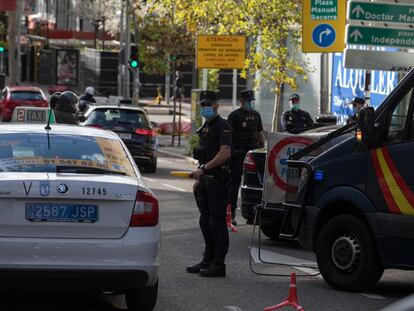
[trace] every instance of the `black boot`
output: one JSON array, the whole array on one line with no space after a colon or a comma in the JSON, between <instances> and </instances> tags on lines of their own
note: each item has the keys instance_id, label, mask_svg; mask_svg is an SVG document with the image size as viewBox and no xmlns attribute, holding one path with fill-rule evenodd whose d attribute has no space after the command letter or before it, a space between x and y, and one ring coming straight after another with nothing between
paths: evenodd
<instances>
[{"instance_id":1,"label":"black boot","mask_svg":"<svg viewBox=\"0 0 414 311\"><path fill-rule=\"evenodd\" d=\"M202 260L200 263L190 266L187 267L186 270L189 273L199 273L201 269L203 269L209 267L210 263L206 261Z\"/></svg>"},{"instance_id":2,"label":"black boot","mask_svg":"<svg viewBox=\"0 0 414 311\"><path fill-rule=\"evenodd\" d=\"M226 265L224 264L213 263L209 265L208 268L204 268L200 270L199 275L203 277L225 277L226 273Z\"/></svg>"}]
</instances>

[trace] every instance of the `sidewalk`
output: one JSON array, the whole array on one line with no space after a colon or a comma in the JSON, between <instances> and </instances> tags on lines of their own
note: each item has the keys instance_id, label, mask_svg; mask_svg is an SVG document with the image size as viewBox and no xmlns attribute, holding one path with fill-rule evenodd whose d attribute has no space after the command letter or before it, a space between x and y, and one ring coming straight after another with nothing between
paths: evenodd
<instances>
[{"instance_id":1,"label":"sidewalk","mask_svg":"<svg viewBox=\"0 0 414 311\"><path fill-rule=\"evenodd\" d=\"M158 138L159 143L159 147L158 151L159 153L171 156L182 158L192 162L194 160L191 155L189 149L189 137L181 137L181 143L179 147L178 144L178 137L175 137L174 142L174 146L172 146L172 136L168 135L159 135Z\"/></svg>"}]
</instances>

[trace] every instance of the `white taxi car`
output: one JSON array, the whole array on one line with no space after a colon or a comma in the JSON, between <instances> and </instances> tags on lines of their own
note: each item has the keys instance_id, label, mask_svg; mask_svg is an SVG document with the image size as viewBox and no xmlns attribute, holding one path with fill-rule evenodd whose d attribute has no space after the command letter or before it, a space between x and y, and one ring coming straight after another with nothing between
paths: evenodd
<instances>
[{"instance_id":1,"label":"white taxi car","mask_svg":"<svg viewBox=\"0 0 414 311\"><path fill-rule=\"evenodd\" d=\"M99 288L112 293L125 293L128 310L153 310L156 304L158 285L160 231L158 202L150 189L145 186L136 165L124 144L115 133L99 129L55 124L47 131L44 124L28 124L23 127L17 123L0 126L0 286L4 287L20 285L24 286L41 284L57 286Z\"/></svg>"}]
</instances>

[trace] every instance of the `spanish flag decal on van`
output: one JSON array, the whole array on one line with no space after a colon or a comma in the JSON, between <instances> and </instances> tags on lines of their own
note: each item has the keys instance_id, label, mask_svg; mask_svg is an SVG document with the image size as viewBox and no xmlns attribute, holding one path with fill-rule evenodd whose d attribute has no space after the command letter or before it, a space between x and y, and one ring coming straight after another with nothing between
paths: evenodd
<instances>
[{"instance_id":1,"label":"spanish flag decal on van","mask_svg":"<svg viewBox=\"0 0 414 311\"><path fill-rule=\"evenodd\" d=\"M400 174L393 161L386 147L371 150L371 157L381 191L391 213L407 215L414 215L414 195Z\"/></svg>"}]
</instances>

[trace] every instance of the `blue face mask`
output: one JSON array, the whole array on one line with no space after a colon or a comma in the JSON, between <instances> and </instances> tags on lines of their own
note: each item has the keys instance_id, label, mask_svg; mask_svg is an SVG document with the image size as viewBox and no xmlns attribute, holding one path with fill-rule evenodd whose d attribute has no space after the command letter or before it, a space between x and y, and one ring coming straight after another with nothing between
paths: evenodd
<instances>
[{"instance_id":1,"label":"blue face mask","mask_svg":"<svg viewBox=\"0 0 414 311\"><path fill-rule=\"evenodd\" d=\"M292 104L292 108L290 108L294 111L298 111L299 110L299 106L301 105L298 104Z\"/></svg>"},{"instance_id":2,"label":"blue face mask","mask_svg":"<svg viewBox=\"0 0 414 311\"><path fill-rule=\"evenodd\" d=\"M201 107L200 113L202 117L207 118L205 119L210 119L216 115L216 112L215 112L213 107L209 106L207 107Z\"/></svg>"},{"instance_id":3,"label":"blue face mask","mask_svg":"<svg viewBox=\"0 0 414 311\"><path fill-rule=\"evenodd\" d=\"M247 110L253 110L254 108L253 102L252 101L248 101L244 103L243 108L245 108Z\"/></svg>"}]
</instances>

